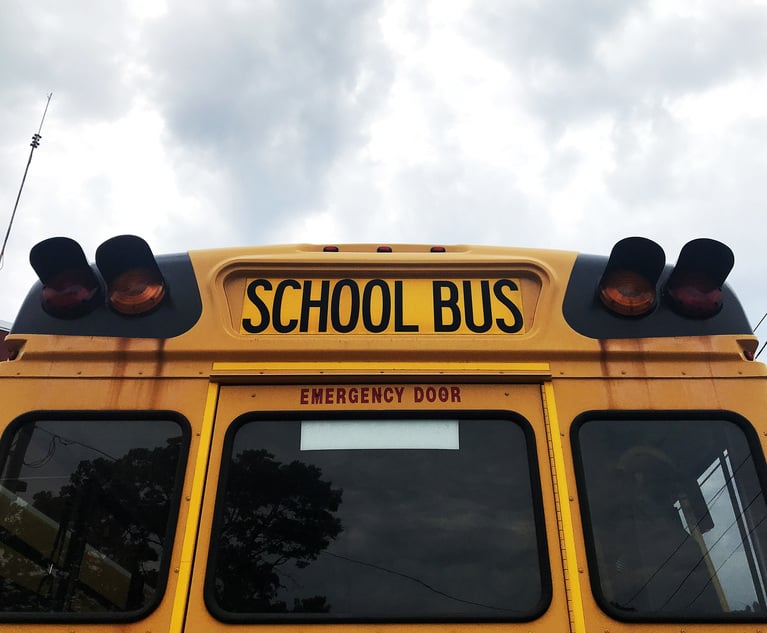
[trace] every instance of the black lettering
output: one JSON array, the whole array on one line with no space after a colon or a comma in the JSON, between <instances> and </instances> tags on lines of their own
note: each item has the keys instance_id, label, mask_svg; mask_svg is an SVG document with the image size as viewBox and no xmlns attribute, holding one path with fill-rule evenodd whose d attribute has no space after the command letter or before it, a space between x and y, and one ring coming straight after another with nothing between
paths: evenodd
<instances>
[{"instance_id":1,"label":"black lettering","mask_svg":"<svg viewBox=\"0 0 767 633\"><path fill-rule=\"evenodd\" d=\"M510 326L503 318L496 319L496 323L499 329L506 333L515 333L520 331L523 326L523 317L519 309L510 298L503 293L504 288L513 291L517 291L518 287L513 281L506 279L500 279L494 285L494 296L508 309L514 320Z\"/></svg>"},{"instance_id":2,"label":"black lettering","mask_svg":"<svg viewBox=\"0 0 767 633\"><path fill-rule=\"evenodd\" d=\"M401 280L394 281L394 301L395 323L395 332L417 332L420 327L416 324L405 324L403 321L403 311L404 307L403 302L403 283Z\"/></svg>"},{"instance_id":3,"label":"black lettering","mask_svg":"<svg viewBox=\"0 0 767 633\"><path fill-rule=\"evenodd\" d=\"M273 288L271 284L268 280L262 279L251 281L247 288L246 294L250 302L258 309L261 319L259 323L254 325L251 319L242 319L242 328L249 333L259 333L265 330L269 324L269 311L266 305L257 294L257 289L260 287L269 291Z\"/></svg>"},{"instance_id":4,"label":"black lettering","mask_svg":"<svg viewBox=\"0 0 767 633\"><path fill-rule=\"evenodd\" d=\"M292 279L288 279L281 282L276 286L273 307L273 326L275 330L281 333L288 333L295 329L298 322L296 319L292 319L285 324L282 323L281 316L282 302L284 293L287 288L300 289L301 287L298 281Z\"/></svg>"},{"instance_id":5,"label":"black lettering","mask_svg":"<svg viewBox=\"0 0 767 633\"><path fill-rule=\"evenodd\" d=\"M328 303L330 282L327 280L321 280L321 291L319 299L312 299L311 294L312 280L305 280L303 289L300 328L300 332L308 332L309 312L311 308L319 308L318 328L318 332L327 332Z\"/></svg>"},{"instance_id":6,"label":"black lettering","mask_svg":"<svg viewBox=\"0 0 767 633\"><path fill-rule=\"evenodd\" d=\"M362 315L364 327L368 332L375 333L379 333L385 331L389 324L391 311L391 295L388 284L384 280L378 279L373 279L366 284L363 291L362 300ZM372 300L372 293L375 288L379 288L381 295L381 314L379 323L374 323L371 311Z\"/></svg>"},{"instance_id":7,"label":"black lettering","mask_svg":"<svg viewBox=\"0 0 767 633\"><path fill-rule=\"evenodd\" d=\"M439 281L435 280L433 283L433 294L434 328L435 332L454 332L460 327L461 321L460 311L458 307L458 303L459 295L457 286L453 282L447 281ZM444 310L447 309L452 316L452 320L448 323L443 322ZM448 298L443 298L442 289L447 289L448 293Z\"/></svg>"},{"instance_id":8,"label":"black lettering","mask_svg":"<svg viewBox=\"0 0 767 633\"><path fill-rule=\"evenodd\" d=\"M350 279L341 279L335 286L333 290L330 307L331 317L331 323L334 330L341 333L347 333L354 330L357 324L359 318L360 300L359 290L356 282ZM340 308L341 300L341 294L344 288L349 288L350 294L350 308L348 322L345 324L341 322Z\"/></svg>"},{"instance_id":9,"label":"black lettering","mask_svg":"<svg viewBox=\"0 0 767 633\"><path fill-rule=\"evenodd\" d=\"M471 281L465 279L463 282L464 302L466 325L473 333L483 333L488 331L492 325L492 307L490 297L489 280L481 280L480 284L481 288L483 323L478 326L474 321L474 311Z\"/></svg>"}]
</instances>

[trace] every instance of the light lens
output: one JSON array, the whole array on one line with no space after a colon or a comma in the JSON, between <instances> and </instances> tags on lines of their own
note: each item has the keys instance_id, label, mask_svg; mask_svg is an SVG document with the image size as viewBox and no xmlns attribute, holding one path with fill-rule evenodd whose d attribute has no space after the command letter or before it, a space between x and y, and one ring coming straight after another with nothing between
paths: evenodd
<instances>
[{"instance_id":1,"label":"light lens","mask_svg":"<svg viewBox=\"0 0 767 633\"><path fill-rule=\"evenodd\" d=\"M45 311L54 316L61 318L75 318L83 315L91 310L98 298L100 288L90 271L80 270L68 270L54 275L42 289L42 304Z\"/></svg>"},{"instance_id":2,"label":"light lens","mask_svg":"<svg viewBox=\"0 0 767 633\"><path fill-rule=\"evenodd\" d=\"M708 318L718 313L723 306L722 289L705 273L686 272L675 277L672 284L666 289L673 309L684 316L695 318Z\"/></svg>"},{"instance_id":3,"label":"light lens","mask_svg":"<svg viewBox=\"0 0 767 633\"><path fill-rule=\"evenodd\" d=\"M603 304L614 313L626 316L641 316L652 310L656 301L656 295L655 286L648 281L645 277L636 271L620 270L614 270L604 277L600 286L600 298Z\"/></svg>"},{"instance_id":4,"label":"light lens","mask_svg":"<svg viewBox=\"0 0 767 633\"><path fill-rule=\"evenodd\" d=\"M109 285L108 298L111 306L119 313L129 315L143 314L152 310L162 301L165 295L165 285L162 279L150 269L132 269L121 274Z\"/></svg>"}]
</instances>

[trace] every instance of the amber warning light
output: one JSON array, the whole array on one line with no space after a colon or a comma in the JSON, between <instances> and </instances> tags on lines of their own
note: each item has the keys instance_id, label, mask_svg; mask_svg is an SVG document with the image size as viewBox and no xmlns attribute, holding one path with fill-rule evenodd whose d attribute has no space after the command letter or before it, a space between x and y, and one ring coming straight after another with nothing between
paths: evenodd
<instances>
[{"instance_id":1,"label":"amber warning light","mask_svg":"<svg viewBox=\"0 0 767 633\"><path fill-rule=\"evenodd\" d=\"M657 283L665 263L665 255L661 247L649 239L638 237L629 237L618 242L613 249L599 284L599 297L603 304L611 311L619 315L635 317L642 316L653 310L657 302Z\"/></svg>"},{"instance_id":2,"label":"amber warning light","mask_svg":"<svg viewBox=\"0 0 767 633\"><path fill-rule=\"evenodd\" d=\"M658 292L658 282L665 266L665 256L660 246L647 238L633 237L619 241L613 249L599 284L599 297L603 305L614 314L629 317L642 317L652 312L660 299L676 313L687 318L702 319L713 317L723 308L723 285L734 264L734 255L727 246L715 240L704 238L692 240L683 247L676 264L663 285L662 293Z\"/></svg>"},{"instance_id":3,"label":"amber warning light","mask_svg":"<svg viewBox=\"0 0 767 633\"><path fill-rule=\"evenodd\" d=\"M41 300L43 309L49 314L58 318L72 319L84 316L106 301L113 310L124 315L142 315L151 311L161 303L167 294L166 284L150 248L144 240L136 236L124 235L109 239L99 247L96 254L96 266L104 282L88 263L80 245L70 238L56 237L40 242L30 250L30 262L42 284Z\"/></svg>"},{"instance_id":4,"label":"amber warning light","mask_svg":"<svg viewBox=\"0 0 767 633\"><path fill-rule=\"evenodd\" d=\"M63 237L55 237L43 241L33 247L30 252L30 262L42 283L42 308L53 316L61 318L76 318L88 313L98 305L102 296L100 282L88 263L82 250L78 243L71 239Z\"/></svg>"},{"instance_id":5,"label":"amber warning light","mask_svg":"<svg viewBox=\"0 0 767 633\"><path fill-rule=\"evenodd\" d=\"M715 240L702 238L691 241L684 246L680 254L678 262L667 282L665 292L671 306L676 312L686 317L699 319L714 316L721 310L723 303L722 288L726 279L734 265L734 255L730 248Z\"/></svg>"},{"instance_id":6,"label":"amber warning light","mask_svg":"<svg viewBox=\"0 0 767 633\"><path fill-rule=\"evenodd\" d=\"M115 237L105 242L97 249L96 256L97 265L107 285L107 296L110 306L117 312L127 315L137 315L147 313L160 304L166 293L165 282L148 244L139 237L128 235Z\"/></svg>"}]
</instances>

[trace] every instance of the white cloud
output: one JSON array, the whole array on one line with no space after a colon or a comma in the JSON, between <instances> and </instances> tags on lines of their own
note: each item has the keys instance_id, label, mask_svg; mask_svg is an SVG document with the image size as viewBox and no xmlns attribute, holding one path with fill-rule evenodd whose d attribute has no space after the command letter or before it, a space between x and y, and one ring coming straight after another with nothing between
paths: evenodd
<instances>
[{"instance_id":1,"label":"white cloud","mask_svg":"<svg viewBox=\"0 0 767 633\"><path fill-rule=\"evenodd\" d=\"M157 252L216 246L283 241L485 243L566 248L605 253L620 236L642 233L662 243L672 261L682 243L701 234L721 238L735 248L737 263L733 278L754 321L766 310L760 237L767 105L767 14L764 3L738 2L501 2L461 0L432 2L329 0L318 2L118 2L102 7L83 1L62 6L50 0L32 5L9 4L0 27L1 81L0 181L9 214L47 92L54 96L0 277L6 291L0 303L0 319L10 319L32 277L25 255L34 242L58 233L76 237L91 255L100 241L120 232L142 233Z\"/></svg>"}]
</instances>

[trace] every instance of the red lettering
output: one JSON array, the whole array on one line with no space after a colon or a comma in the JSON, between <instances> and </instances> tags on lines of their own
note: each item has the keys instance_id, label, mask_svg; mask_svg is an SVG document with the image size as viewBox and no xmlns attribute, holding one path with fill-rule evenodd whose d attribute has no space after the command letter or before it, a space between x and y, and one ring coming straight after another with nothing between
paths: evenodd
<instances>
[{"instance_id":1,"label":"red lettering","mask_svg":"<svg viewBox=\"0 0 767 633\"><path fill-rule=\"evenodd\" d=\"M380 404L403 403L406 386L366 386L364 387L323 387L299 388L299 402L301 406L315 405ZM462 403L461 386L431 386L415 385L413 389L413 402L418 403L429 402L427 403Z\"/></svg>"}]
</instances>

